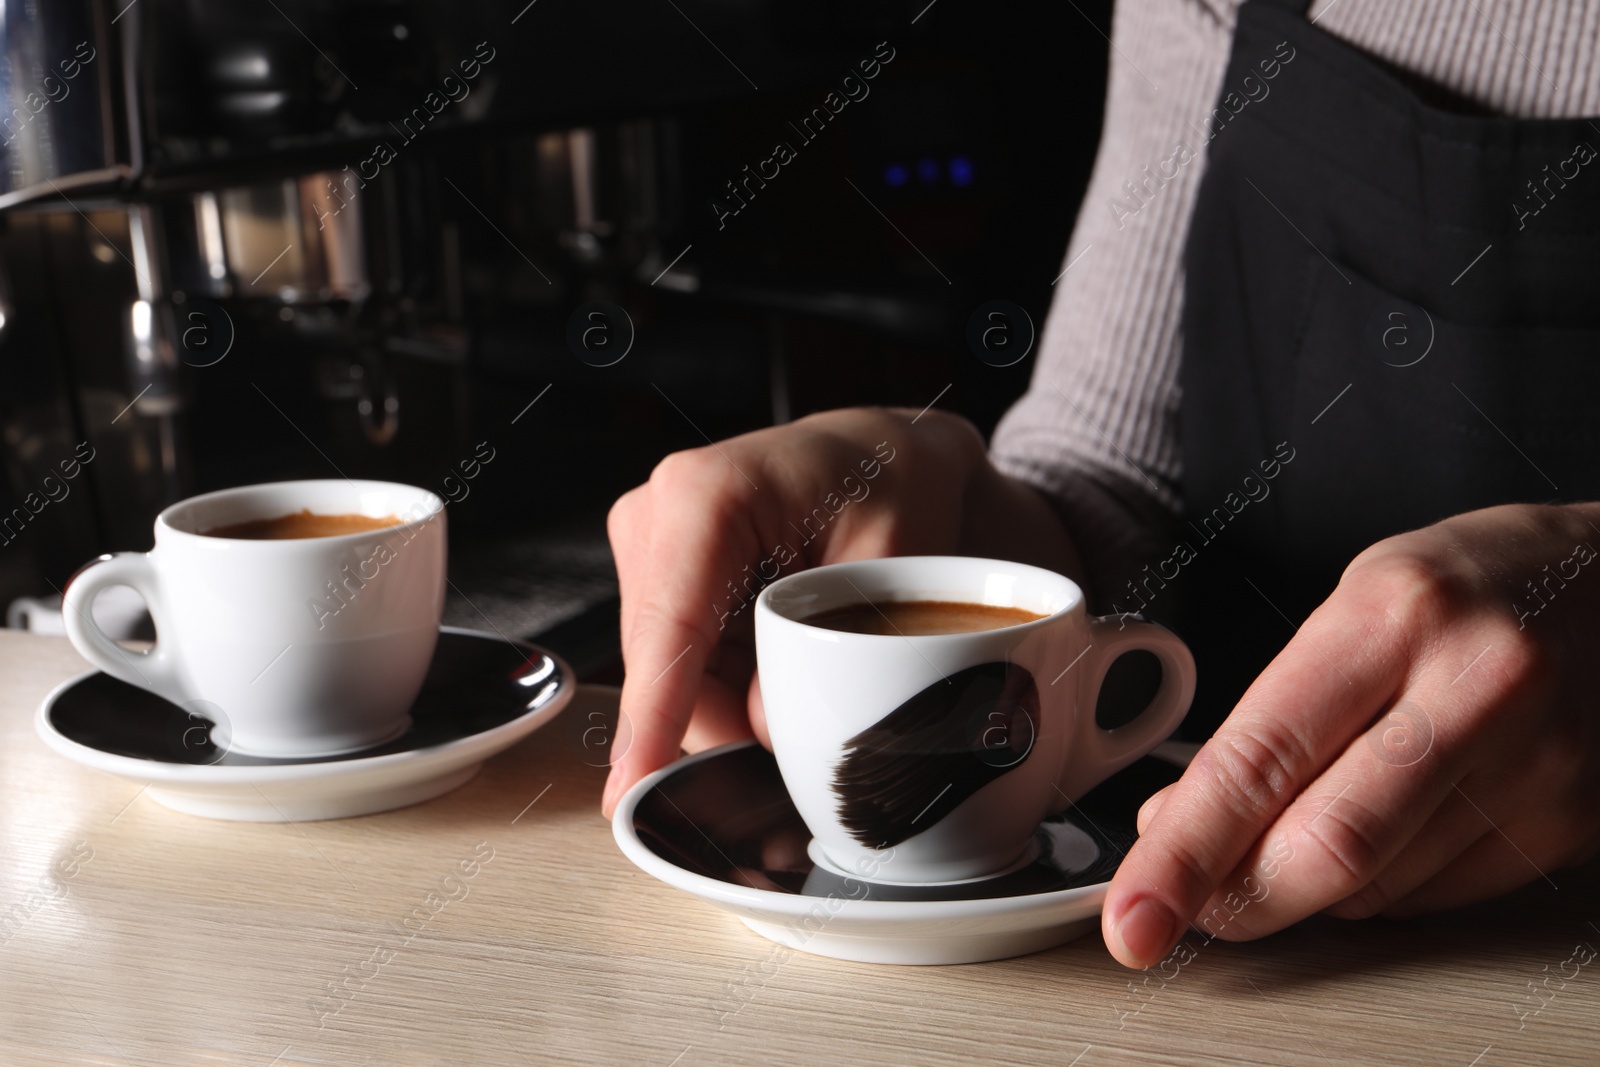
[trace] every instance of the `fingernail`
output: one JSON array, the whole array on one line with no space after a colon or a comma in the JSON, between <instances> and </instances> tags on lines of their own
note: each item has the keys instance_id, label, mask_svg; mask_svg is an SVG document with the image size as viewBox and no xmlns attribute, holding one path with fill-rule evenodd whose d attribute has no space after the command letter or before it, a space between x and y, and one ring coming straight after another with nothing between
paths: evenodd
<instances>
[{"instance_id":1,"label":"fingernail","mask_svg":"<svg viewBox=\"0 0 1600 1067\"><path fill-rule=\"evenodd\" d=\"M1164 795L1159 793L1147 799L1138 811L1136 818L1136 825L1138 832L1142 835L1150 823L1156 816L1164 803Z\"/></svg>"},{"instance_id":2,"label":"fingernail","mask_svg":"<svg viewBox=\"0 0 1600 1067\"><path fill-rule=\"evenodd\" d=\"M1134 903L1114 926L1114 935L1119 942L1124 956L1142 966L1149 966L1163 959L1171 948L1178 935L1178 920L1166 906L1153 898L1145 897Z\"/></svg>"},{"instance_id":3,"label":"fingernail","mask_svg":"<svg viewBox=\"0 0 1600 1067\"><path fill-rule=\"evenodd\" d=\"M614 766L608 776L602 799L602 812L607 818L611 817L614 811L619 789L620 778Z\"/></svg>"}]
</instances>

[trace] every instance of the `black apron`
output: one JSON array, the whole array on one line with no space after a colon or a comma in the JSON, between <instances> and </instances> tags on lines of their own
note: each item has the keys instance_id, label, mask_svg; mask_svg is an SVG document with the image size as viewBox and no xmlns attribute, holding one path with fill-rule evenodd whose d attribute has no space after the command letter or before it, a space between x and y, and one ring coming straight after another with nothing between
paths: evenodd
<instances>
[{"instance_id":1,"label":"black apron","mask_svg":"<svg viewBox=\"0 0 1600 1067\"><path fill-rule=\"evenodd\" d=\"M1600 499L1600 128L1586 120L1522 120L1476 114L1434 101L1438 94L1307 22L1307 0L1253 0L1242 7L1216 120L1186 249L1181 412L1184 518L1174 553L1141 577L1150 592L1179 601L1175 626L1196 650L1201 684L1187 733L1206 736L1335 584L1350 559L1378 540L1458 513L1501 503ZM1149 581L1168 577L1182 592L1175 598Z\"/></svg>"}]
</instances>

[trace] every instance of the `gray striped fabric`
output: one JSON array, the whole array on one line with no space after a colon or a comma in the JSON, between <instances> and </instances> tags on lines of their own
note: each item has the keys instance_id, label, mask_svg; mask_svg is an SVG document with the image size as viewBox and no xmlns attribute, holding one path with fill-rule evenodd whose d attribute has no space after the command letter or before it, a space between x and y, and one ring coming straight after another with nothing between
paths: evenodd
<instances>
[{"instance_id":1,"label":"gray striped fabric","mask_svg":"<svg viewBox=\"0 0 1600 1067\"><path fill-rule=\"evenodd\" d=\"M1029 390L1006 415L994 434L990 452L998 468L1041 489L1057 503L1086 562L1092 599L1104 605L1113 587L1171 540L1182 473L1177 431L1183 245L1211 130L1204 125L1219 95L1239 0L1120 0L1114 16L1104 133L1090 184L1068 246ZM1321 28L1484 109L1525 117L1600 116L1600 3L1583 0L1316 0L1309 16Z\"/></svg>"}]
</instances>

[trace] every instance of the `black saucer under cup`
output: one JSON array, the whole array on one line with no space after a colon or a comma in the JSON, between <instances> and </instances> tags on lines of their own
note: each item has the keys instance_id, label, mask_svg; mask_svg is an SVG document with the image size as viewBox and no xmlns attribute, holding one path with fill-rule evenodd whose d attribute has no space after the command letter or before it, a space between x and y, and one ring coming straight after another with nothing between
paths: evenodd
<instances>
[{"instance_id":1,"label":"black saucer under cup","mask_svg":"<svg viewBox=\"0 0 1600 1067\"><path fill-rule=\"evenodd\" d=\"M613 819L613 833L626 856L654 877L734 914L757 933L795 949L842 959L894 964L940 964L978 962L1040 951L1095 930L1106 887L1136 837L1136 814L1145 799L1181 776L1180 764L1151 755L1116 773L1063 812L1042 822L1034 836L1038 851L1032 862L1001 876L939 885L887 884L818 867L808 849L811 835L787 791L773 755L753 742L742 742L689 757L645 779L622 798Z\"/></svg>"},{"instance_id":2,"label":"black saucer under cup","mask_svg":"<svg viewBox=\"0 0 1600 1067\"><path fill-rule=\"evenodd\" d=\"M521 740L557 715L575 694L576 680L570 668L549 651L494 635L442 627L405 734L370 748L324 756L266 757L233 751L215 743L213 725L200 705L181 706L96 671L64 683L45 699L35 723L47 745L73 761L147 785L149 797L169 808L205 817L251 821L298 821L368 814L432 799L470 780L485 759Z\"/></svg>"},{"instance_id":3,"label":"black saucer under cup","mask_svg":"<svg viewBox=\"0 0 1600 1067\"><path fill-rule=\"evenodd\" d=\"M439 745L503 725L543 705L557 692L563 679L551 656L528 646L513 645L493 635L446 629L441 632L423 687L411 709L412 725L406 733L384 744L367 749L321 757L259 757L221 749L212 743L204 716L99 672L85 677L61 694L51 710L50 720L63 737L104 752L162 763L232 767L330 763L363 759ZM529 687L522 680L541 673L545 679Z\"/></svg>"}]
</instances>

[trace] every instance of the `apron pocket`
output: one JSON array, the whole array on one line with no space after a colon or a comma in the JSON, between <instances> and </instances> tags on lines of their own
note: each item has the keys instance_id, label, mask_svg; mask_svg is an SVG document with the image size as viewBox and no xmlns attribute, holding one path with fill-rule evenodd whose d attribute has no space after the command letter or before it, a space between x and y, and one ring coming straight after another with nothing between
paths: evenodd
<instances>
[{"instance_id":1,"label":"apron pocket","mask_svg":"<svg viewBox=\"0 0 1600 1067\"><path fill-rule=\"evenodd\" d=\"M1285 510L1295 519L1285 533L1345 561L1378 539L1461 512L1509 502L1567 501L1600 498L1600 434L1595 401L1600 395L1600 329L1553 329L1522 325L1492 326L1466 325L1387 290L1345 263L1337 264L1348 283L1322 263L1296 357L1290 439L1298 450L1292 483L1283 487L1300 498Z\"/></svg>"}]
</instances>

